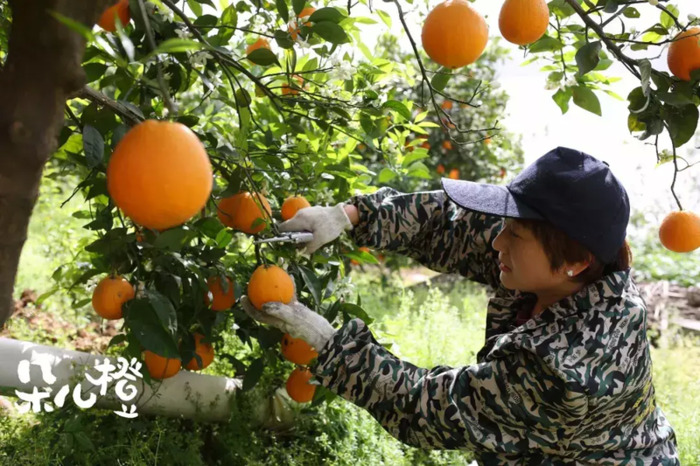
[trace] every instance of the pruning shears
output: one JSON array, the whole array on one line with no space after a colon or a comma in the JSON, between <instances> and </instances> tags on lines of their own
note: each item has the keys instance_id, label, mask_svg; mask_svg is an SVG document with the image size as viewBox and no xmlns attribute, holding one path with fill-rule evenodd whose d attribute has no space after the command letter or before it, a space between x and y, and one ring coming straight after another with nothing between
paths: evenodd
<instances>
[{"instance_id":1,"label":"pruning shears","mask_svg":"<svg viewBox=\"0 0 700 466\"><path fill-rule=\"evenodd\" d=\"M279 236L254 241L254 244L270 243L279 242L290 242L294 244L298 244L305 243L309 242L313 240L313 234L310 232L290 232L288 233L283 233Z\"/></svg>"}]
</instances>

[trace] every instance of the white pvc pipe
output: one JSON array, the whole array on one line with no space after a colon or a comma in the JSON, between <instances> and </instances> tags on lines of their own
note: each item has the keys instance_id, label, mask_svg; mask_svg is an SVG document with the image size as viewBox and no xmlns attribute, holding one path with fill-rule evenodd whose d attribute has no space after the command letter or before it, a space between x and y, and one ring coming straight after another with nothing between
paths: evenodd
<instances>
[{"instance_id":1,"label":"white pvc pipe","mask_svg":"<svg viewBox=\"0 0 700 466\"><path fill-rule=\"evenodd\" d=\"M80 398L87 401L92 393L96 398L95 407L122 411L122 404L127 405L129 413L132 404L136 407L136 414L148 414L211 421L228 421L231 414L231 398L241 386L240 379L205 375L182 370L175 376L153 384L153 389L140 378L134 376L135 380L121 383L123 393L134 397L129 401L122 401L116 394L117 379L107 383L105 395L100 395L100 386L93 385L85 376L90 375L95 381L101 373L95 369L95 361L108 359L117 369L121 366L117 358L64 349L6 338L0 338L0 394L18 397L18 392L32 394L36 386L39 392L50 387L50 396L41 401L50 403L54 410L62 409L52 402L66 384L70 389L65 389L65 406L73 401L74 390L80 383ZM18 398L15 407L32 405ZM42 366L48 366L55 379L51 378ZM46 406L43 402L41 411L47 411ZM132 385L134 389L129 389L125 384ZM140 373L147 370L144 365ZM19 370L20 366L28 371Z\"/></svg>"}]
</instances>

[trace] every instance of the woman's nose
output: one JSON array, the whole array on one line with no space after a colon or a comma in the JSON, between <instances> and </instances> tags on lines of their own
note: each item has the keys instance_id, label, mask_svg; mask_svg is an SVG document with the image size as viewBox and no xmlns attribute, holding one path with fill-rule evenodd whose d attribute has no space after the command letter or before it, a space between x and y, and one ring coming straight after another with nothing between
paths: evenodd
<instances>
[{"instance_id":1,"label":"woman's nose","mask_svg":"<svg viewBox=\"0 0 700 466\"><path fill-rule=\"evenodd\" d=\"M492 247L497 251L502 253L504 240L503 239L503 230L501 230L498 235L494 238L492 242Z\"/></svg>"}]
</instances>

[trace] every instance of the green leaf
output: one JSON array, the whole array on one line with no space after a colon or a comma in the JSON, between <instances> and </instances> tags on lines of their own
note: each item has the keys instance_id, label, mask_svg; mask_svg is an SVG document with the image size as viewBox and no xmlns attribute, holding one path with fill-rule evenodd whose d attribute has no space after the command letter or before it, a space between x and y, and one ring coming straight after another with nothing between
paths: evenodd
<instances>
[{"instance_id":1,"label":"green leaf","mask_svg":"<svg viewBox=\"0 0 700 466\"><path fill-rule=\"evenodd\" d=\"M276 7L281 18L286 22L289 20L289 13L288 6L286 0L275 0ZM233 6L232 4L231 7Z\"/></svg>"},{"instance_id":2,"label":"green leaf","mask_svg":"<svg viewBox=\"0 0 700 466\"><path fill-rule=\"evenodd\" d=\"M619 7L618 0L606 0L605 6L603 11L607 13L615 13Z\"/></svg>"},{"instance_id":3,"label":"green leaf","mask_svg":"<svg viewBox=\"0 0 700 466\"><path fill-rule=\"evenodd\" d=\"M452 74L448 72L445 68L441 68L438 73L435 74L431 80L431 86L438 91L443 91L452 76Z\"/></svg>"},{"instance_id":4,"label":"green leaf","mask_svg":"<svg viewBox=\"0 0 700 466\"><path fill-rule=\"evenodd\" d=\"M281 30L276 30L274 33L275 40L280 47L284 49L292 49L295 43L291 36L289 32Z\"/></svg>"},{"instance_id":5,"label":"green leaf","mask_svg":"<svg viewBox=\"0 0 700 466\"><path fill-rule=\"evenodd\" d=\"M355 317L359 318L367 324L371 324L374 320L369 316L363 308L356 304L345 302L340 305L340 311Z\"/></svg>"},{"instance_id":6,"label":"green leaf","mask_svg":"<svg viewBox=\"0 0 700 466\"><path fill-rule=\"evenodd\" d=\"M641 80L641 84L642 90L644 95L648 95L650 88L650 83L652 67L651 62L647 59L639 59L638 62L640 70Z\"/></svg>"},{"instance_id":7,"label":"green leaf","mask_svg":"<svg viewBox=\"0 0 700 466\"><path fill-rule=\"evenodd\" d=\"M424 150L415 150L406 155L402 161L401 165L404 167L408 167L413 163L419 160L429 157L429 152Z\"/></svg>"},{"instance_id":8,"label":"green leaf","mask_svg":"<svg viewBox=\"0 0 700 466\"><path fill-rule=\"evenodd\" d=\"M571 88L567 88L565 89L559 89L552 97L555 102L560 108L563 115L567 112L569 108L569 102L572 96Z\"/></svg>"},{"instance_id":9,"label":"green leaf","mask_svg":"<svg viewBox=\"0 0 700 466\"><path fill-rule=\"evenodd\" d=\"M376 13L378 14L380 18L386 25L390 30L392 26L392 21L390 15L384 11L379 9L375 9Z\"/></svg>"},{"instance_id":10,"label":"green leaf","mask_svg":"<svg viewBox=\"0 0 700 466\"><path fill-rule=\"evenodd\" d=\"M598 64L600 60L599 54L602 48L602 44L601 41L594 41L586 44L579 48L575 55L575 59L578 66L578 76L582 76L595 68Z\"/></svg>"},{"instance_id":11,"label":"green leaf","mask_svg":"<svg viewBox=\"0 0 700 466\"><path fill-rule=\"evenodd\" d=\"M529 51L532 53L544 52L549 51L555 51L560 50L563 46L559 40L547 35L545 35L534 43L529 46Z\"/></svg>"},{"instance_id":12,"label":"green leaf","mask_svg":"<svg viewBox=\"0 0 700 466\"><path fill-rule=\"evenodd\" d=\"M306 0L292 0L293 9L296 16L298 16L304 8L306 4Z\"/></svg>"},{"instance_id":13,"label":"green leaf","mask_svg":"<svg viewBox=\"0 0 700 466\"><path fill-rule=\"evenodd\" d=\"M310 292L317 306L321 306L320 305L322 301L323 285L321 280L312 269L304 266L298 265L297 268L299 271L303 280Z\"/></svg>"},{"instance_id":14,"label":"green leaf","mask_svg":"<svg viewBox=\"0 0 700 466\"><path fill-rule=\"evenodd\" d=\"M598 98L591 89L583 85L580 85L573 88L573 100L576 105L597 115L602 116L600 103Z\"/></svg>"},{"instance_id":15,"label":"green leaf","mask_svg":"<svg viewBox=\"0 0 700 466\"><path fill-rule=\"evenodd\" d=\"M327 41L336 44L341 44L349 42L349 38L343 28L334 22L328 21L320 21L312 25L312 31Z\"/></svg>"},{"instance_id":16,"label":"green leaf","mask_svg":"<svg viewBox=\"0 0 700 466\"><path fill-rule=\"evenodd\" d=\"M270 49L264 48L258 48L247 55L248 60L258 65L263 66L268 66L272 64L280 64L276 56Z\"/></svg>"},{"instance_id":17,"label":"green leaf","mask_svg":"<svg viewBox=\"0 0 700 466\"><path fill-rule=\"evenodd\" d=\"M235 101L239 106L243 107L247 107L251 104L252 100L250 95L248 91L244 88L240 88L234 93Z\"/></svg>"},{"instance_id":18,"label":"green leaf","mask_svg":"<svg viewBox=\"0 0 700 466\"><path fill-rule=\"evenodd\" d=\"M691 104L681 107L664 106L665 115L664 119L669 127L671 137L674 144L677 148L682 146L690 140L694 134L697 128L699 112L697 107L693 104Z\"/></svg>"},{"instance_id":19,"label":"green leaf","mask_svg":"<svg viewBox=\"0 0 700 466\"><path fill-rule=\"evenodd\" d=\"M156 49L141 60L143 62L158 54L175 53L200 50L206 47L199 42L194 40L177 38L169 39L159 44Z\"/></svg>"},{"instance_id":20,"label":"green leaf","mask_svg":"<svg viewBox=\"0 0 700 466\"><path fill-rule=\"evenodd\" d=\"M386 183L391 180L395 178L397 176L395 172L389 168L385 166L380 172L377 177L377 183L381 184Z\"/></svg>"},{"instance_id":21,"label":"green leaf","mask_svg":"<svg viewBox=\"0 0 700 466\"><path fill-rule=\"evenodd\" d=\"M406 106L402 103L396 100L388 100L382 104L382 108L388 108L397 112L404 118L409 121L411 120L411 113Z\"/></svg>"},{"instance_id":22,"label":"green leaf","mask_svg":"<svg viewBox=\"0 0 700 466\"><path fill-rule=\"evenodd\" d=\"M155 291L149 290L145 290L144 295L149 301L158 318L165 328L171 335L175 335L177 331L177 317L176 312L170 300L163 295Z\"/></svg>"},{"instance_id":23,"label":"green leaf","mask_svg":"<svg viewBox=\"0 0 700 466\"><path fill-rule=\"evenodd\" d=\"M660 15L660 22L663 27L669 30L675 23L674 19L665 11L662 11ZM679 10L675 5L668 4L665 8L677 18L679 14Z\"/></svg>"},{"instance_id":24,"label":"green leaf","mask_svg":"<svg viewBox=\"0 0 700 466\"><path fill-rule=\"evenodd\" d=\"M83 65L83 69L86 75L88 83L95 81L103 76L107 69L107 65L100 63L88 63Z\"/></svg>"},{"instance_id":25,"label":"green leaf","mask_svg":"<svg viewBox=\"0 0 700 466\"><path fill-rule=\"evenodd\" d=\"M54 11L49 10L49 13L57 20L66 26L70 29L76 32L86 39L87 42L91 42L96 38L90 29L90 28L81 23Z\"/></svg>"},{"instance_id":26,"label":"green leaf","mask_svg":"<svg viewBox=\"0 0 700 466\"><path fill-rule=\"evenodd\" d=\"M633 7L628 7L623 10L623 15L628 18L639 18L640 14L638 10Z\"/></svg>"},{"instance_id":27,"label":"green leaf","mask_svg":"<svg viewBox=\"0 0 700 466\"><path fill-rule=\"evenodd\" d=\"M243 391L247 391L255 387L263 373L265 365L263 358L257 358L249 365L244 375L241 390Z\"/></svg>"},{"instance_id":28,"label":"green leaf","mask_svg":"<svg viewBox=\"0 0 700 466\"><path fill-rule=\"evenodd\" d=\"M175 227L161 232L156 238L153 244L155 248L173 251L180 251L187 240L191 239L192 231L183 227Z\"/></svg>"},{"instance_id":29,"label":"green leaf","mask_svg":"<svg viewBox=\"0 0 700 466\"><path fill-rule=\"evenodd\" d=\"M313 23L323 21L330 21L336 23L338 23L347 17L337 9L332 7L325 7L317 10L309 17L309 21Z\"/></svg>"},{"instance_id":30,"label":"green leaf","mask_svg":"<svg viewBox=\"0 0 700 466\"><path fill-rule=\"evenodd\" d=\"M100 165L103 159L104 153L104 139L97 129L89 125L85 125L83 128L83 146L86 158L86 163L88 168L92 169Z\"/></svg>"},{"instance_id":31,"label":"green leaf","mask_svg":"<svg viewBox=\"0 0 700 466\"><path fill-rule=\"evenodd\" d=\"M125 304L124 317L126 325L130 328L131 332L143 349L151 351L163 357L170 358L180 358L179 352L174 337L166 328L161 321L149 298L135 298Z\"/></svg>"},{"instance_id":32,"label":"green leaf","mask_svg":"<svg viewBox=\"0 0 700 466\"><path fill-rule=\"evenodd\" d=\"M117 334L109 341L108 346L109 347L115 346L116 345L127 341L127 338L125 334Z\"/></svg>"},{"instance_id":33,"label":"green leaf","mask_svg":"<svg viewBox=\"0 0 700 466\"><path fill-rule=\"evenodd\" d=\"M237 24L238 14L233 4L225 8L222 13L220 18L221 20L221 24L232 28L236 28Z\"/></svg>"}]
</instances>

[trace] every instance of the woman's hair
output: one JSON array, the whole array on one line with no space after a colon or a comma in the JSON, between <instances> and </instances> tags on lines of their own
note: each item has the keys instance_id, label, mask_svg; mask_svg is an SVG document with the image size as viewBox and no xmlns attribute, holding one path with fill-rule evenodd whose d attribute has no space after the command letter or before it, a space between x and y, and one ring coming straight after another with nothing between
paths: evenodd
<instances>
[{"instance_id":1,"label":"woman's hair","mask_svg":"<svg viewBox=\"0 0 700 466\"><path fill-rule=\"evenodd\" d=\"M566 263L572 263L586 261L590 261L589 267L571 279L572 281L587 284L599 279L603 276L616 271L622 271L628 269L632 262L632 254L626 239L618 252L614 262L605 264L596 257L583 245L570 237L547 221L526 219L513 219L516 223L531 231L542 246L549 260L552 271L556 271Z\"/></svg>"}]
</instances>

